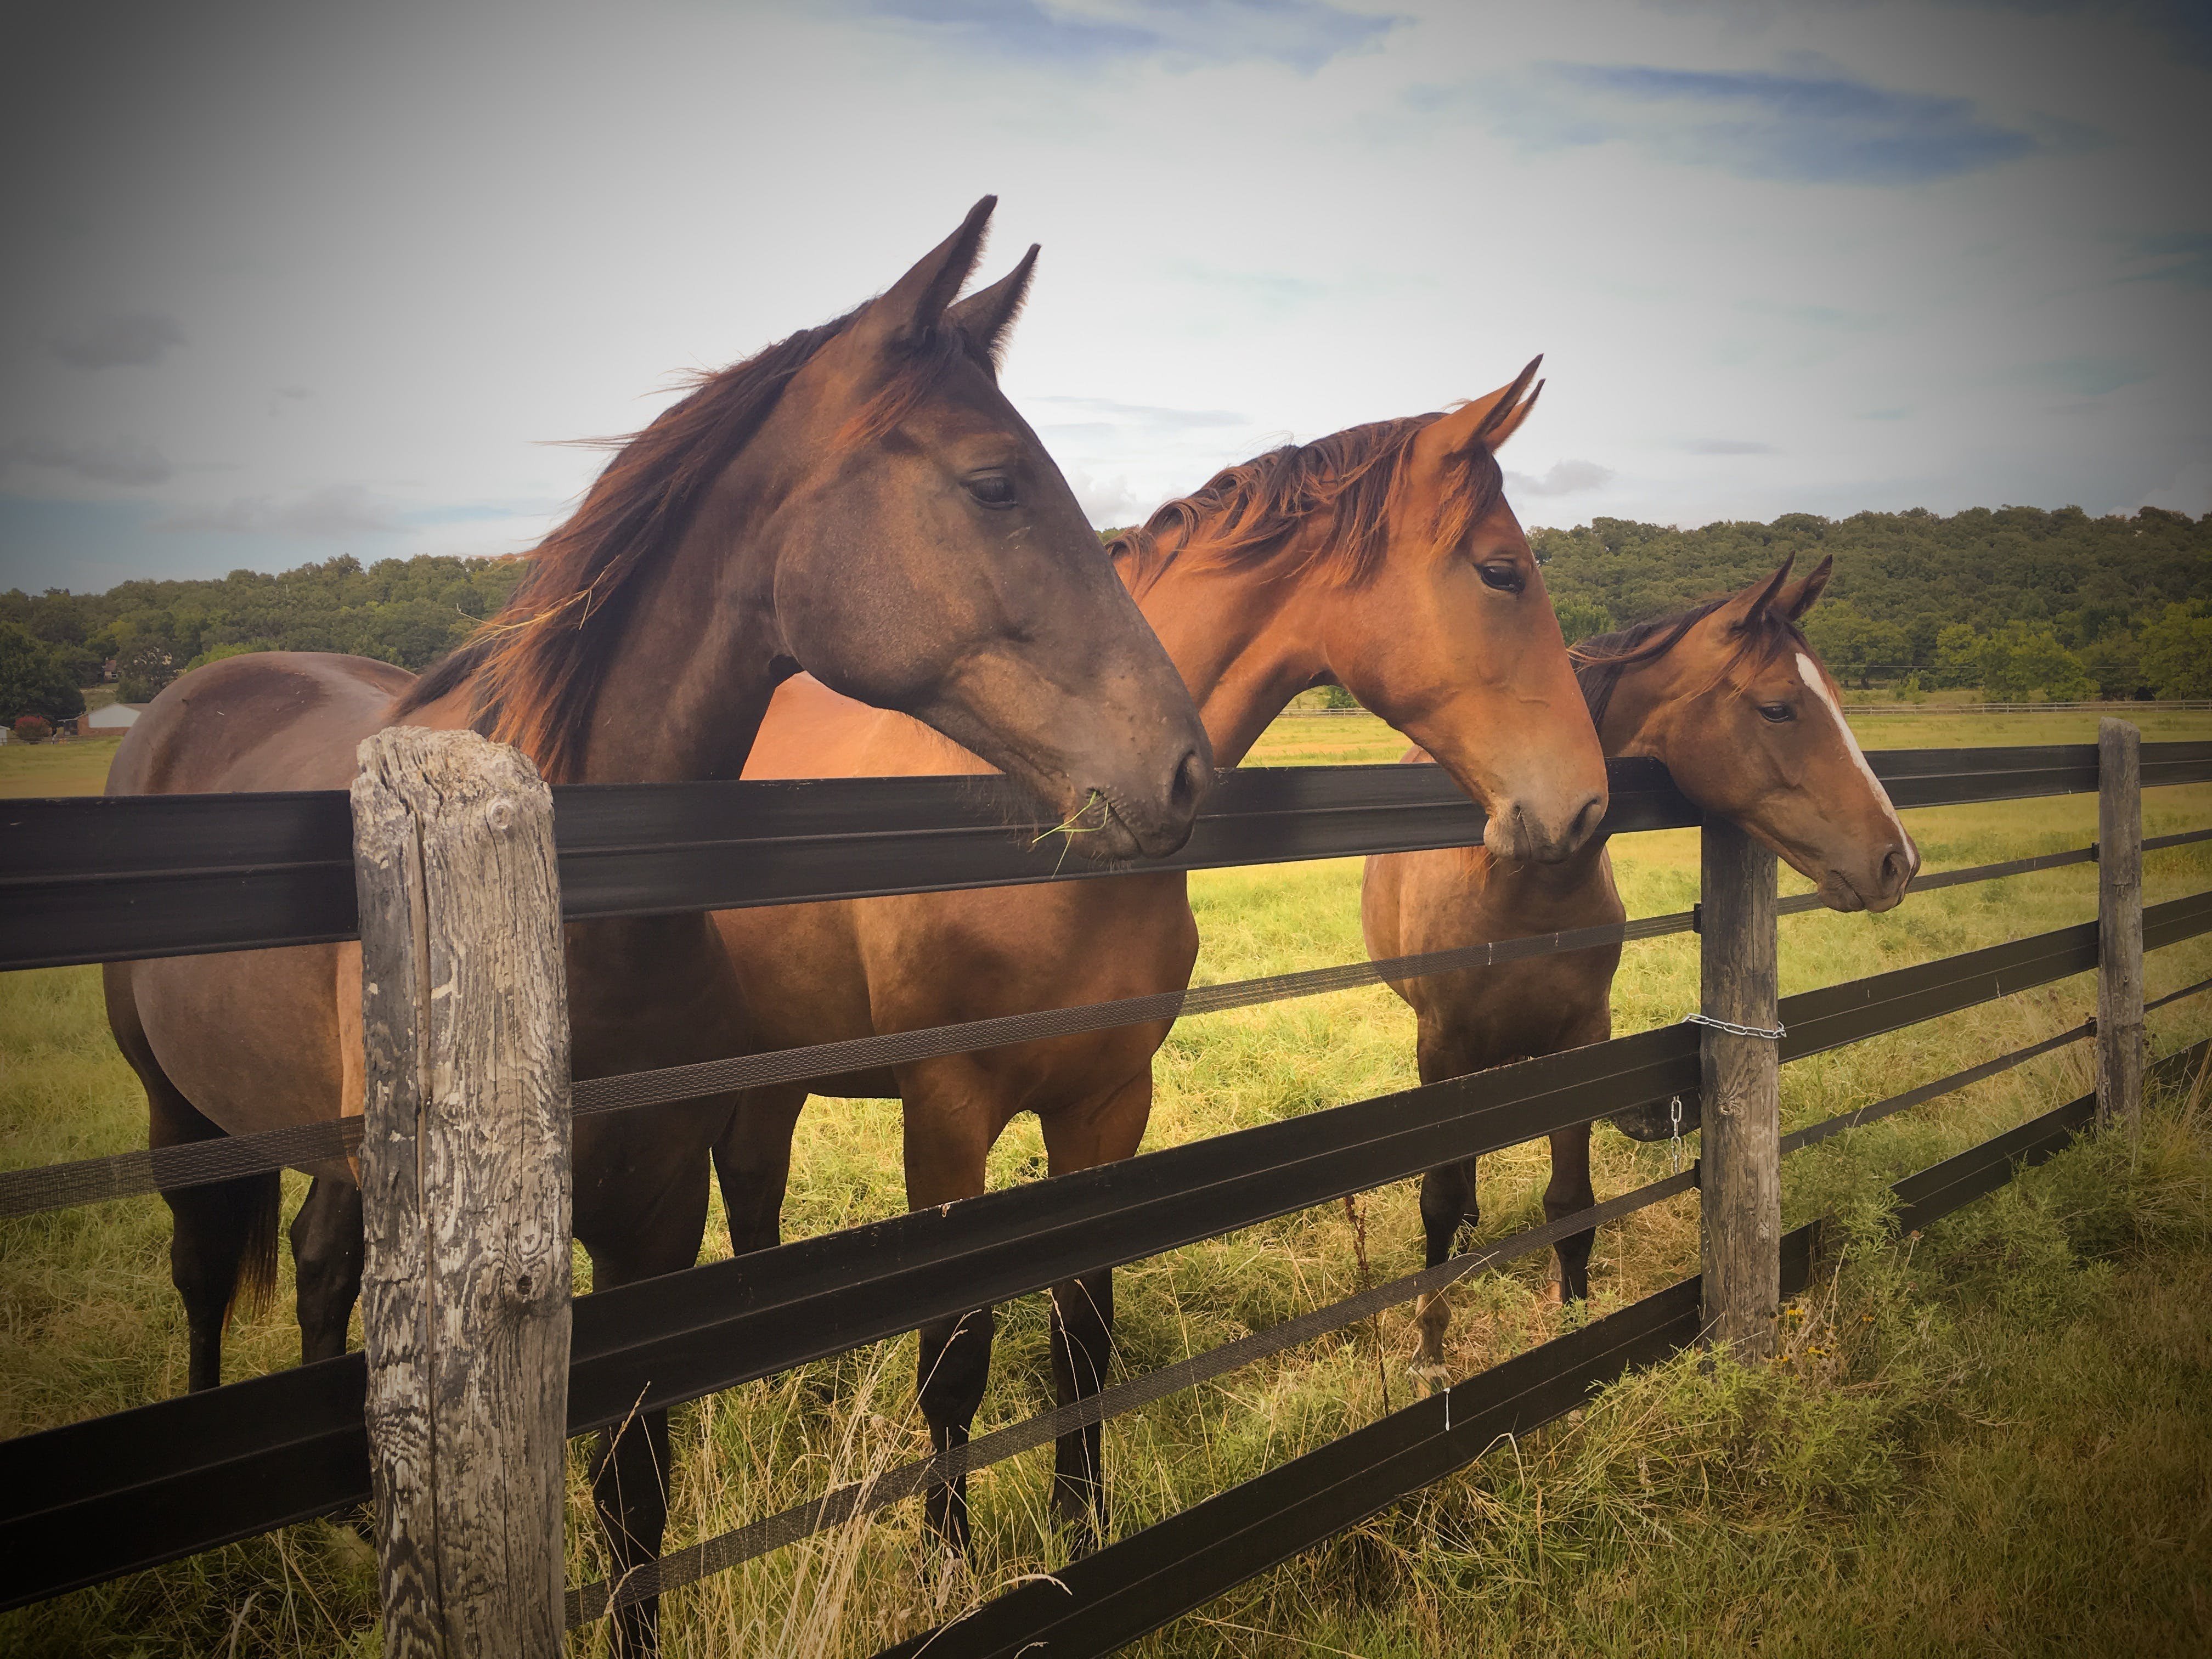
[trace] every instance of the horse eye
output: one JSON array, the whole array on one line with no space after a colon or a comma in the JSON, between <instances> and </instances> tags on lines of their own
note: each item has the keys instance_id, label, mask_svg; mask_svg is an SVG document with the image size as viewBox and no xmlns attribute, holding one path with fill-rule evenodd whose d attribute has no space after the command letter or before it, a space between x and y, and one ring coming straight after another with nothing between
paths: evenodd
<instances>
[{"instance_id":1,"label":"horse eye","mask_svg":"<svg viewBox=\"0 0 2212 1659\"><path fill-rule=\"evenodd\" d=\"M1520 592L1525 586L1525 580L1518 567L1511 564L1485 564L1478 567L1481 578L1489 587L1504 592Z\"/></svg>"},{"instance_id":2,"label":"horse eye","mask_svg":"<svg viewBox=\"0 0 2212 1659\"><path fill-rule=\"evenodd\" d=\"M1759 712L1762 717L1771 722L1784 723L1794 720L1794 709L1788 703L1770 703L1759 706Z\"/></svg>"},{"instance_id":3,"label":"horse eye","mask_svg":"<svg viewBox=\"0 0 2212 1659\"><path fill-rule=\"evenodd\" d=\"M1012 480L1002 474L981 474L964 481L965 487L979 502L989 507L1005 507L1015 504L1018 496Z\"/></svg>"}]
</instances>

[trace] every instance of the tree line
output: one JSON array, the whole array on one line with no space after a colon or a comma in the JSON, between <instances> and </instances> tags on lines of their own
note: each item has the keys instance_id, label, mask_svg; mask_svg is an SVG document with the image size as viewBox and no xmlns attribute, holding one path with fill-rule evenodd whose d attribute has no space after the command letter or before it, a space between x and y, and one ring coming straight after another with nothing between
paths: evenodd
<instances>
[{"instance_id":1,"label":"tree line","mask_svg":"<svg viewBox=\"0 0 2212 1659\"><path fill-rule=\"evenodd\" d=\"M274 574L237 569L221 580L125 582L97 595L52 589L34 596L16 589L0 594L0 721L29 712L66 720L83 711L82 690L106 683L106 665L114 663L118 698L133 703L149 701L181 672L231 654L270 649L349 653L420 671L501 607L528 566L519 559L471 560L433 555L364 564L348 555Z\"/></svg>"},{"instance_id":2,"label":"tree line","mask_svg":"<svg viewBox=\"0 0 2212 1659\"><path fill-rule=\"evenodd\" d=\"M2212 697L2212 520L2148 508L2130 516L2003 507L1942 517L1920 510L1833 520L1787 514L1768 524L1722 521L1689 531L1611 518L1530 535L1570 641L1667 613L1769 572L1791 554L1803 568L1833 553L1836 574L1807 631L1833 672L1848 684L1911 694L1942 687L1979 688L1992 698ZM29 713L64 720L83 712L83 690L103 684L112 662L122 702L144 702L185 670L240 652L273 649L343 652L421 670L503 605L527 562L426 556L368 564L343 556L274 575L238 569L221 580L126 582L100 594L0 592L0 723Z\"/></svg>"},{"instance_id":3,"label":"tree line","mask_svg":"<svg viewBox=\"0 0 2212 1659\"><path fill-rule=\"evenodd\" d=\"M1794 554L1801 571L1832 553L1837 563L1826 595L1808 618L1807 634L1840 681L1908 693L1947 687L1979 688L1994 701L2015 701L2039 691L2052 698L2212 698L2212 514L2199 519L2154 508L2094 519L2075 507L2051 512L2011 507L1939 516L1923 510L1861 514L1842 520L1788 514L1770 523L1720 522L1688 531L1603 517L1570 530L1536 530L1529 537L1570 641L1678 610L1708 594L1747 584Z\"/></svg>"}]
</instances>

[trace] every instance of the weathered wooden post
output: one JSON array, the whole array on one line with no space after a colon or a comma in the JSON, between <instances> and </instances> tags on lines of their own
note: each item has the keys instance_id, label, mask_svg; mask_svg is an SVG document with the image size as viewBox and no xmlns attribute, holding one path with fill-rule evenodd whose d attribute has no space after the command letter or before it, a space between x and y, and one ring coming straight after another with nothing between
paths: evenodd
<instances>
[{"instance_id":1,"label":"weathered wooden post","mask_svg":"<svg viewBox=\"0 0 2212 1659\"><path fill-rule=\"evenodd\" d=\"M570 1200L568 1016L550 793L524 756L474 734L395 727L363 742L352 798L362 937L367 1114L361 1158L367 1240L362 1302L386 1659L472 1659L478 1655L557 1656L562 1653L566 1387L570 1339Z\"/></svg>"},{"instance_id":2,"label":"weathered wooden post","mask_svg":"<svg viewBox=\"0 0 2212 1659\"><path fill-rule=\"evenodd\" d=\"M2144 1045L2140 731L2129 722L2106 717L2099 723L2099 970L2097 1006L2097 1092L2100 1127L2124 1127L2131 1146L2139 1140Z\"/></svg>"},{"instance_id":3,"label":"weathered wooden post","mask_svg":"<svg viewBox=\"0 0 2212 1659\"><path fill-rule=\"evenodd\" d=\"M1780 1255L1777 890L1776 856L1730 823L1709 818L1702 830L1701 956L1702 1129L1700 1166L1705 1333L1708 1342L1727 1345L1742 1358L1761 1358L1771 1353L1779 1303Z\"/></svg>"}]
</instances>

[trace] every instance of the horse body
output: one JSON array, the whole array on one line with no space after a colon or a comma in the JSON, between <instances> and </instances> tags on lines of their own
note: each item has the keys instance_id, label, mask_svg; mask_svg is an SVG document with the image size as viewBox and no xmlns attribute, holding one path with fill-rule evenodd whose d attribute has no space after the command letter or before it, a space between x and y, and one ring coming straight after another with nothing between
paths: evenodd
<instances>
[{"instance_id":1,"label":"horse body","mask_svg":"<svg viewBox=\"0 0 2212 1659\"><path fill-rule=\"evenodd\" d=\"M1004 281L956 305L993 204L986 198L957 231L876 301L711 377L626 444L569 520L547 540L506 612L422 678L356 658L276 653L230 659L179 679L131 730L111 774L109 793L346 787L360 739L389 724L477 728L525 749L552 782L611 782L735 777L777 681L807 667L854 695L904 708L975 744L1057 811L1092 811L1091 848L1112 858L1172 850L1187 835L1212 762L1188 695L1103 556L1060 474L995 385L996 354L1024 293L1036 250ZM106 973L112 1028L147 1089L156 1146L360 1112L360 946L350 944L110 965ZM699 915L574 924L565 930L573 1075L586 1079L740 1052L744 1034L735 980L708 918ZM691 1266L704 1231L709 1146L735 1103L729 1099L581 1119L574 1125L574 1226L602 1288ZM173 1192L173 1270L191 1324L191 1387L219 1382L222 1321L239 1285L272 1275L276 1176ZM349 1167L324 1166L293 1228L304 1358L342 1352L361 1267L360 1194ZM620 1566L657 1551L665 1513L665 1413L629 1426L602 1452L596 1486ZM642 1602L619 1615L624 1650L653 1645L655 1607Z\"/></svg>"},{"instance_id":2,"label":"horse body","mask_svg":"<svg viewBox=\"0 0 2212 1659\"><path fill-rule=\"evenodd\" d=\"M1816 883L1832 908L1886 910L1900 901L1919 856L1844 721L1832 684L1796 624L1826 585L1829 560L1801 581L1785 586L1789 568L1727 599L1574 647L1577 675L1607 758L1644 754L1665 762L1683 792L1707 814L1729 817ZM1534 867L1494 858L1482 848L1370 856L1363 888L1363 927L1370 958L1381 959L1618 922L1626 919L1601 839L1553 867ZM1610 989L1622 952L1616 945L1393 983L1418 1014L1418 1066L1425 1084L1607 1039L1611 1034ZM1478 1220L1474 1158L1432 1170L1424 1179L1420 1204L1430 1267L1448 1259L1461 1228ZM1552 1170L1542 1202L1548 1220L1593 1205L1587 1122L1551 1135ZM1423 1300L1420 1372L1441 1377L1449 1310L1441 1294ZM1562 1298L1586 1299L1591 1233L1556 1246ZM1639 1139L1660 1139L1674 1126L1654 1111L1614 1120ZM1680 1127L1698 1127L1692 1101Z\"/></svg>"},{"instance_id":3,"label":"horse body","mask_svg":"<svg viewBox=\"0 0 2212 1659\"><path fill-rule=\"evenodd\" d=\"M1224 472L1197 496L1161 509L1148 532L1116 545L1115 560L1199 705L1218 760L1233 765L1297 690L1332 680L1433 748L1454 778L1490 808L1497 842L1528 857L1560 857L1602 816L1603 769L1532 555L1499 494L1491 453L1526 413L1522 380L1455 415L1359 428ZM1183 988L1197 958L1198 934L1181 874L1137 874L1098 880L723 912L716 919L739 980L755 1048L769 1049ZM988 1148L1017 1113L1038 1114L1053 1175L1127 1158L1138 1151L1152 1099L1152 1061L1170 1020L905 1063L893 1072L815 1081L812 1093L902 1097L908 1202L920 1208L981 1193ZM785 777L987 771L985 763L901 716L863 708L802 678L779 688L745 775ZM746 1096L715 1153L736 1250L776 1243L793 1129L810 1086L786 1085ZM921 1402L939 1449L964 1443L988 1380L992 1316L985 1310L924 1328L920 1357ZM1097 1391L1111 1348L1111 1273L1054 1286L1052 1360L1063 1403ZM1103 1521L1097 1427L1060 1441L1054 1490L1059 1513L1085 1542ZM931 1521L957 1545L967 1538L964 1498L950 1486L929 1495Z\"/></svg>"}]
</instances>

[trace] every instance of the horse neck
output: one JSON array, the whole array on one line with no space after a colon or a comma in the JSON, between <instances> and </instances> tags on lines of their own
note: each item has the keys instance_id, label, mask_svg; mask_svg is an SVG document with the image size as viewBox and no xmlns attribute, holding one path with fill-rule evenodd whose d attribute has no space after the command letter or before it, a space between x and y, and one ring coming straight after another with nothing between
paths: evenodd
<instances>
[{"instance_id":1,"label":"horse neck","mask_svg":"<svg viewBox=\"0 0 2212 1659\"><path fill-rule=\"evenodd\" d=\"M1182 677L1212 741L1217 766L1235 767L1294 696L1326 676L1328 666L1318 628L1313 626L1306 590L1328 577L1296 569L1289 552L1253 566L1221 566L1204 560L1202 543L1183 550L1137 599L1139 607Z\"/></svg>"},{"instance_id":2,"label":"horse neck","mask_svg":"<svg viewBox=\"0 0 2212 1659\"><path fill-rule=\"evenodd\" d=\"M776 685L794 666L784 653L773 601L774 544L763 532L755 491L740 489L718 489L666 558L638 576L599 686L574 781L630 783L738 778Z\"/></svg>"},{"instance_id":3,"label":"horse neck","mask_svg":"<svg viewBox=\"0 0 2212 1659\"><path fill-rule=\"evenodd\" d=\"M1711 674L1696 674L1684 654L1686 640L1670 651L1651 659L1629 665L1620 672L1597 732L1604 758L1650 757L1669 765L1686 740L1694 741L1700 726L1698 720L1683 718L1701 689L1711 690Z\"/></svg>"}]
</instances>

